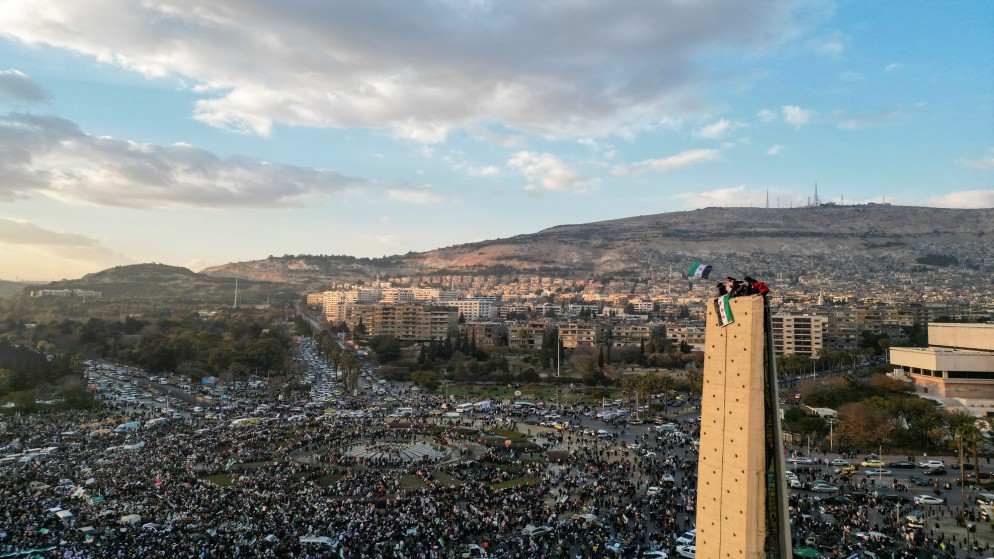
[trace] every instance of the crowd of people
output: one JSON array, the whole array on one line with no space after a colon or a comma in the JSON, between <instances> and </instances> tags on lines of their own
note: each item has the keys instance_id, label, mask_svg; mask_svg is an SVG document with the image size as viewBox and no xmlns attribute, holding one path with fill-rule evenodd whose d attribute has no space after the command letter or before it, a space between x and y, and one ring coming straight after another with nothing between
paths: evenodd
<instances>
[{"instance_id":1,"label":"crowd of people","mask_svg":"<svg viewBox=\"0 0 994 559\"><path fill-rule=\"evenodd\" d=\"M647 550L663 550L674 558L679 536L695 526L697 455L691 441L699 434L697 422L687 419L665 429L648 429L626 437L627 443L579 426L579 411L563 418L572 426L564 429L539 427L538 416L486 414L457 421L422 415L401 420L316 413L294 421L284 416L239 426L189 417L159 426L115 432L115 426L136 418L107 411L31 415L2 419L1 454L33 448L56 447L45 459L0 465L0 558L20 553L64 559L116 557L172 557L193 559L230 557L461 558L473 545L478 553L504 558L576 559L641 556ZM803 491L789 495L795 543L839 554L860 550L904 557L948 556L964 544L929 526L910 527L903 521L914 507L875 499L856 480L843 480L847 496L816 495ZM347 450L363 444L372 447L422 443L449 450L425 460L382 459L350 455ZM795 469L806 482L835 475L829 468ZM530 536L528 526L544 528Z\"/></svg>"}]
</instances>

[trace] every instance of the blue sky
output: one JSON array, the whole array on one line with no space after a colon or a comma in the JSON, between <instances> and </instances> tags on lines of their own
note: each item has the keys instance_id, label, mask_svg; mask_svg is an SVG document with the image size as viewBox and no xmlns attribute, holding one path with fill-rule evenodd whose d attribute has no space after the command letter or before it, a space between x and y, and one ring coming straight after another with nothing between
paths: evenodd
<instances>
[{"instance_id":1,"label":"blue sky","mask_svg":"<svg viewBox=\"0 0 994 559\"><path fill-rule=\"evenodd\" d=\"M115 265L151 261L191 267L299 253L383 256L538 231L546 227L713 206L753 206L806 204L817 183L823 201L994 208L994 2L664 1L588 1L405 0L352 2L260 1L0 0L0 279L67 279Z\"/></svg>"}]
</instances>

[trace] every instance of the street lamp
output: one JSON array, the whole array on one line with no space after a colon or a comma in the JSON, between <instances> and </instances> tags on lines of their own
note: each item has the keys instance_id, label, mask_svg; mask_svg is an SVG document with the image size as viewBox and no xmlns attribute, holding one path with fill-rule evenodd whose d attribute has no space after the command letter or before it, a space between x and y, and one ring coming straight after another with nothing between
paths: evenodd
<instances>
[{"instance_id":1,"label":"street lamp","mask_svg":"<svg viewBox=\"0 0 994 559\"><path fill-rule=\"evenodd\" d=\"M830 451L834 452L834 424L840 421L834 417L827 417L826 420L830 427Z\"/></svg>"}]
</instances>

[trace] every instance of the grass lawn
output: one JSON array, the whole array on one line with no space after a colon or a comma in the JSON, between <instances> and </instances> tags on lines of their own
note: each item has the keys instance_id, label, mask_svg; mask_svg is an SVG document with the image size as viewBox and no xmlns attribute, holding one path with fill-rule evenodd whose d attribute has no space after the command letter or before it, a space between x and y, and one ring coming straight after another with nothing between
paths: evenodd
<instances>
[{"instance_id":1,"label":"grass lawn","mask_svg":"<svg viewBox=\"0 0 994 559\"><path fill-rule=\"evenodd\" d=\"M439 472L433 472L433 478L441 484L446 487L452 487L464 485L464 482L445 472L437 471Z\"/></svg>"},{"instance_id":2,"label":"grass lawn","mask_svg":"<svg viewBox=\"0 0 994 559\"><path fill-rule=\"evenodd\" d=\"M492 486L493 489L498 490L516 487L524 485L536 485L541 482L538 478L527 476L517 478L497 483Z\"/></svg>"},{"instance_id":3,"label":"grass lawn","mask_svg":"<svg viewBox=\"0 0 994 559\"><path fill-rule=\"evenodd\" d=\"M420 477L413 475L409 475L405 476L402 476L400 481L402 490L414 490L426 488L427 484Z\"/></svg>"},{"instance_id":4,"label":"grass lawn","mask_svg":"<svg viewBox=\"0 0 994 559\"><path fill-rule=\"evenodd\" d=\"M216 485L223 487L227 487L232 485L233 481L232 477L227 474L215 474L217 475L206 476L201 478Z\"/></svg>"},{"instance_id":5,"label":"grass lawn","mask_svg":"<svg viewBox=\"0 0 994 559\"><path fill-rule=\"evenodd\" d=\"M341 473L334 473L332 474L324 475L317 480L318 485L322 487L328 487L335 484L345 476Z\"/></svg>"},{"instance_id":6,"label":"grass lawn","mask_svg":"<svg viewBox=\"0 0 994 559\"><path fill-rule=\"evenodd\" d=\"M487 434L510 439L518 439L526 437L524 434L518 431L507 430L501 429L493 429L486 432Z\"/></svg>"}]
</instances>

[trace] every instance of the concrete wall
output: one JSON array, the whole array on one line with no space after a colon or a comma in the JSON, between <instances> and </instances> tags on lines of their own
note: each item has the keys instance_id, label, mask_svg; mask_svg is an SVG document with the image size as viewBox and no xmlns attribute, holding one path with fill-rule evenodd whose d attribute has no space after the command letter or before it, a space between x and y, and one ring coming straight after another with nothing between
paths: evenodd
<instances>
[{"instance_id":1,"label":"concrete wall","mask_svg":"<svg viewBox=\"0 0 994 559\"><path fill-rule=\"evenodd\" d=\"M709 302L707 312L698 485L696 556L709 559L747 558L758 559L763 557L766 494L763 472L765 466L764 419L764 380L763 371L764 331L763 299L757 296L730 299L735 322L725 327L719 327L714 307Z\"/></svg>"},{"instance_id":2,"label":"concrete wall","mask_svg":"<svg viewBox=\"0 0 994 559\"><path fill-rule=\"evenodd\" d=\"M930 346L938 346L989 351L994 351L994 324L974 324L928 323L928 340Z\"/></svg>"},{"instance_id":3,"label":"concrete wall","mask_svg":"<svg viewBox=\"0 0 994 559\"><path fill-rule=\"evenodd\" d=\"M924 348L906 348L892 347L890 351L890 362L895 365L913 367L935 371L966 371L989 372L994 380L994 353L986 353L967 351L961 352Z\"/></svg>"}]
</instances>

